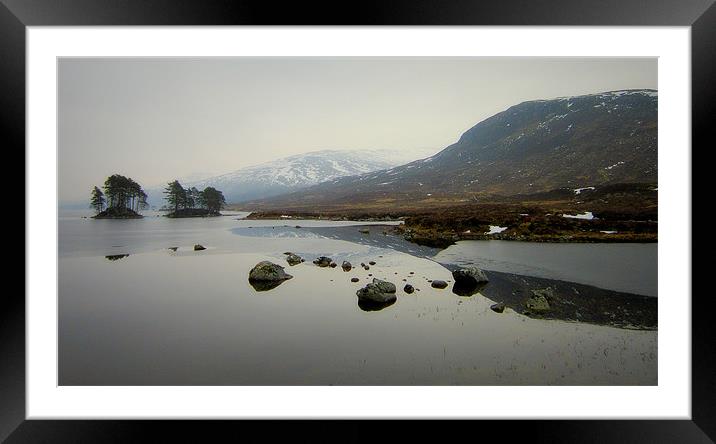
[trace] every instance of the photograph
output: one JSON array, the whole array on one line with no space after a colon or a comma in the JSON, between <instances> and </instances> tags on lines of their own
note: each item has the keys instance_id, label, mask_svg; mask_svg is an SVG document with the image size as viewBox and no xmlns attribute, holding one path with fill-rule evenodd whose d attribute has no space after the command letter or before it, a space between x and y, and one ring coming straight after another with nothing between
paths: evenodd
<instances>
[{"instance_id":1,"label":"photograph","mask_svg":"<svg viewBox=\"0 0 716 444\"><path fill-rule=\"evenodd\" d=\"M57 57L58 386L386 386L489 385L654 386L658 384L658 59L652 57Z\"/></svg>"}]
</instances>

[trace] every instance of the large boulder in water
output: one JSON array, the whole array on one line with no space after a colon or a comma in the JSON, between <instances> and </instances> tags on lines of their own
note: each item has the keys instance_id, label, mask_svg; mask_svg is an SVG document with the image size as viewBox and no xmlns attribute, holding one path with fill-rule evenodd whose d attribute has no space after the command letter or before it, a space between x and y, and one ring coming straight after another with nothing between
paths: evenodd
<instances>
[{"instance_id":1,"label":"large boulder in water","mask_svg":"<svg viewBox=\"0 0 716 444\"><path fill-rule=\"evenodd\" d=\"M270 282L281 282L292 278L293 276L288 274L284 271L284 267L273 263L269 261L262 261L252 268L249 274L249 281Z\"/></svg>"},{"instance_id":2,"label":"large boulder in water","mask_svg":"<svg viewBox=\"0 0 716 444\"><path fill-rule=\"evenodd\" d=\"M372 283L378 287L382 292L387 293L391 293L395 294L397 290L395 285L393 283L374 278Z\"/></svg>"},{"instance_id":3,"label":"large boulder in water","mask_svg":"<svg viewBox=\"0 0 716 444\"><path fill-rule=\"evenodd\" d=\"M471 284L473 285L484 284L490 281L484 272L478 268L474 267L467 267L458 269L452 272L453 277L456 283L465 284Z\"/></svg>"},{"instance_id":4,"label":"large boulder in water","mask_svg":"<svg viewBox=\"0 0 716 444\"><path fill-rule=\"evenodd\" d=\"M475 267L459 268L452 272L455 282L452 289L453 293L462 296L471 296L475 294L489 282L489 279L483 271Z\"/></svg>"},{"instance_id":5,"label":"large boulder in water","mask_svg":"<svg viewBox=\"0 0 716 444\"><path fill-rule=\"evenodd\" d=\"M358 299L358 306L364 311L379 311L395 303L397 299L396 294L396 288L394 284L374 278L372 283L370 283L356 292Z\"/></svg>"},{"instance_id":6,"label":"large boulder in water","mask_svg":"<svg viewBox=\"0 0 716 444\"><path fill-rule=\"evenodd\" d=\"M396 293L396 288L394 284L374 278L372 283L367 284L366 286L358 290L356 293L359 299L379 303L385 303L397 300Z\"/></svg>"}]
</instances>

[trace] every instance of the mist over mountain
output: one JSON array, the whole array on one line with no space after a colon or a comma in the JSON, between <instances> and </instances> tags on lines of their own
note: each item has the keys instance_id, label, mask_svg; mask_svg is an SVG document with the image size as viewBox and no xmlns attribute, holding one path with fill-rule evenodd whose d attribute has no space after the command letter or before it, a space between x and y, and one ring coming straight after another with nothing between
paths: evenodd
<instances>
[{"instance_id":1,"label":"mist over mountain","mask_svg":"<svg viewBox=\"0 0 716 444\"><path fill-rule=\"evenodd\" d=\"M236 170L232 172L199 180L178 178L184 188L193 187L200 189L210 186L222 191L228 203L233 203L275 196L300 190L320 183L327 180L333 180L341 177L358 175L391 168L434 153L436 150L407 150L374 149L370 150L324 150L300 154ZM163 205L163 194L160 186L148 190L150 204L158 207Z\"/></svg>"},{"instance_id":2,"label":"mist over mountain","mask_svg":"<svg viewBox=\"0 0 716 444\"><path fill-rule=\"evenodd\" d=\"M463 201L500 196L541 193L561 188L575 189L609 184L657 182L657 126L658 94L654 89L614 91L580 96L523 102L480 122L465 132L458 141L430 157L385 170L354 176L331 179L297 193L251 202L246 208L265 209L287 207L320 207L326 205L386 205L409 202L429 202L444 199Z\"/></svg>"}]
</instances>

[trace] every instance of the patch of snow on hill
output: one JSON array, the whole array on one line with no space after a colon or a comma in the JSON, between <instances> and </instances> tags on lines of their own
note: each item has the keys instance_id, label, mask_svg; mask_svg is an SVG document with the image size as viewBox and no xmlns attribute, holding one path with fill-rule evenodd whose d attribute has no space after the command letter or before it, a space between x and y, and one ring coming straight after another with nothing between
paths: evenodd
<instances>
[{"instance_id":1,"label":"patch of snow on hill","mask_svg":"<svg viewBox=\"0 0 716 444\"><path fill-rule=\"evenodd\" d=\"M586 220L590 220L595 219L595 217L592 212L583 212L585 213L575 215L571 215L563 214L562 216L565 218L582 219Z\"/></svg>"}]
</instances>

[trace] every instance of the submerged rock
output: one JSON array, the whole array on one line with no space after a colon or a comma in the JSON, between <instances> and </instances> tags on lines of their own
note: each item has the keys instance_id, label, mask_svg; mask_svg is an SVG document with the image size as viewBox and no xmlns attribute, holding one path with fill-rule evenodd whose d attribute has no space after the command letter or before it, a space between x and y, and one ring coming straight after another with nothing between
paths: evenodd
<instances>
[{"instance_id":1,"label":"submerged rock","mask_svg":"<svg viewBox=\"0 0 716 444\"><path fill-rule=\"evenodd\" d=\"M446 282L442 280L434 280L430 283L433 288L442 289L446 288L448 286L447 282Z\"/></svg>"},{"instance_id":2,"label":"submerged rock","mask_svg":"<svg viewBox=\"0 0 716 444\"><path fill-rule=\"evenodd\" d=\"M169 247L168 249L175 252L178 250L178 247Z\"/></svg>"},{"instance_id":3,"label":"submerged rock","mask_svg":"<svg viewBox=\"0 0 716 444\"><path fill-rule=\"evenodd\" d=\"M289 265L292 266L299 264L302 262L302 258L299 256L292 253L288 255L286 259Z\"/></svg>"},{"instance_id":4,"label":"submerged rock","mask_svg":"<svg viewBox=\"0 0 716 444\"><path fill-rule=\"evenodd\" d=\"M549 302L550 299L554 300L554 290L548 287L544 289L532 290L532 296L525 301L524 305L530 312L535 313L544 313L550 311L551 309Z\"/></svg>"},{"instance_id":5,"label":"submerged rock","mask_svg":"<svg viewBox=\"0 0 716 444\"><path fill-rule=\"evenodd\" d=\"M195 244L193 248L195 250L193 251L198 251L205 250L206 248L200 244Z\"/></svg>"},{"instance_id":6,"label":"submerged rock","mask_svg":"<svg viewBox=\"0 0 716 444\"><path fill-rule=\"evenodd\" d=\"M369 229L363 228L364 229L359 229L358 231L363 234L368 234L370 233Z\"/></svg>"},{"instance_id":7,"label":"submerged rock","mask_svg":"<svg viewBox=\"0 0 716 444\"><path fill-rule=\"evenodd\" d=\"M405 293L410 294L412 294L415 290L413 286L409 284L405 285L404 289L403 289Z\"/></svg>"},{"instance_id":8,"label":"submerged rock","mask_svg":"<svg viewBox=\"0 0 716 444\"><path fill-rule=\"evenodd\" d=\"M343 261L343 262L341 266L343 270L344 271L346 272L351 271L352 267L352 265L351 263L347 261Z\"/></svg>"},{"instance_id":9,"label":"submerged rock","mask_svg":"<svg viewBox=\"0 0 716 444\"><path fill-rule=\"evenodd\" d=\"M321 256L313 261L314 264L320 267L327 267L331 264L332 260L331 258L323 256Z\"/></svg>"},{"instance_id":10,"label":"submerged rock","mask_svg":"<svg viewBox=\"0 0 716 444\"><path fill-rule=\"evenodd\" d=\"M293 276L288 274L284 271L284 267L273 263L269 261L262 261L249 271L249 283L258 291L265 291L276 287L286 280L294 278Z\"/></svg>"},{"instance_id":11,"label":"submerged rock","mask_svg":"<svg viewBox=\"0 0 716 444\"><path fill-rule=\"evenodd\" d=\"M505 304L503 303L497 303L490 306L490 309L497 313L503 313L503 312L505 308Z\"/></svg>"}]
</instances>

